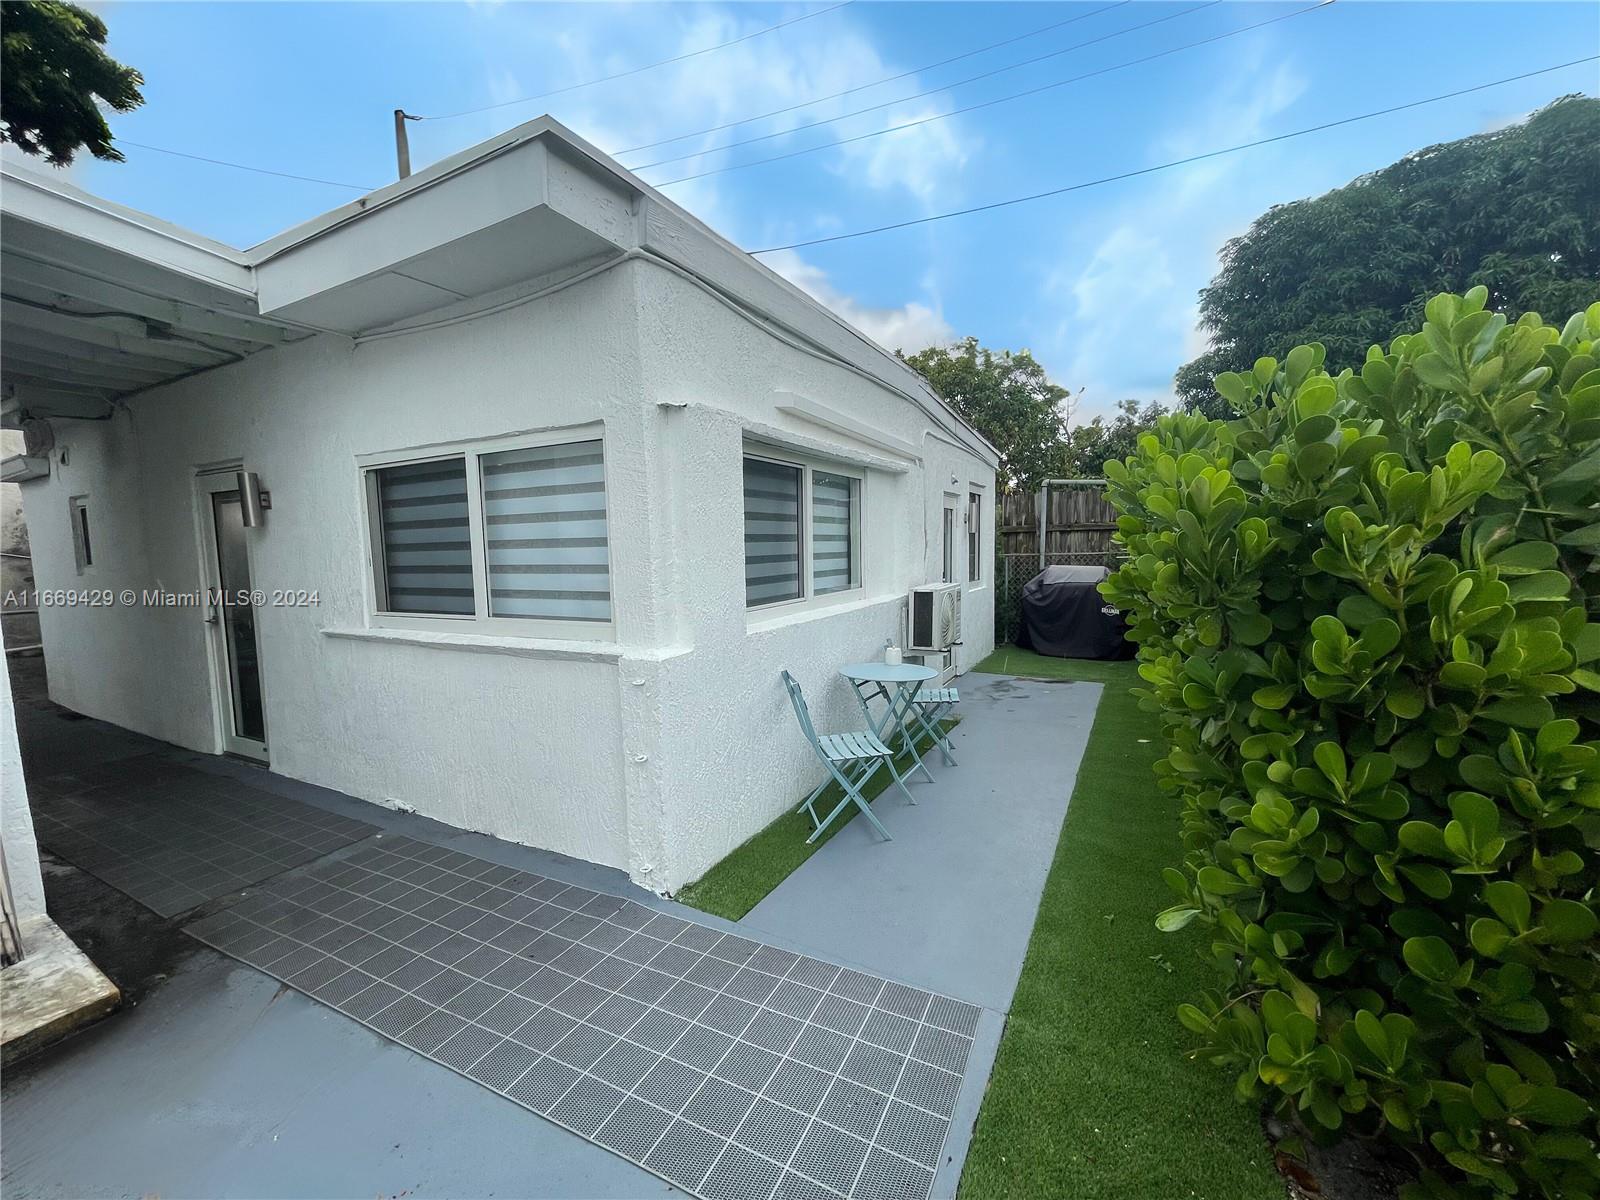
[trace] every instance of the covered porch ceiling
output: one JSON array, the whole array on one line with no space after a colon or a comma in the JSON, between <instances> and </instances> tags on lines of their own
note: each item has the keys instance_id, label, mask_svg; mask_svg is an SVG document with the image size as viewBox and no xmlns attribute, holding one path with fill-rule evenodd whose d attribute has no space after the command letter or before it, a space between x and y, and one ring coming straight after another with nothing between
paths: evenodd
<instances>
[{"instance_id":1,"label":"covered porch ceiling","mask_svg":"<svg viewBox=\"0 0 1600 1200\"><path fill-rule=\"evenodd\" d=\"M259 315L251 270L239 252L6 163L3 178L4 215L0 222L0 383L5 426L16 426L25 414L86 417L105 416L114 400L308 336L316 331Z\"/></svg>"}]
</instances>

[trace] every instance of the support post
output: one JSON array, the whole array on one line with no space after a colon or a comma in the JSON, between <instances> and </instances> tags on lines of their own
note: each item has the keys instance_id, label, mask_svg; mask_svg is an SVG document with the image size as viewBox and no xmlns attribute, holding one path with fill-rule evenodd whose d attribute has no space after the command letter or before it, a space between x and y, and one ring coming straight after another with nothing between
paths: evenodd
<instances>
[{"instance_id":1,"label":"support post","mask_svg":"<svg viewBox=\"0 0 1600 1200\"><path fill-rule=\"evenodd\" d=\"M1042 484L1037 498L1038 516L1038 539L1039 568L1042 572L1047 564L1046 557L1046 544L1050 498L1050 480L1045 480Z\"/></svg>"}]
</instances>

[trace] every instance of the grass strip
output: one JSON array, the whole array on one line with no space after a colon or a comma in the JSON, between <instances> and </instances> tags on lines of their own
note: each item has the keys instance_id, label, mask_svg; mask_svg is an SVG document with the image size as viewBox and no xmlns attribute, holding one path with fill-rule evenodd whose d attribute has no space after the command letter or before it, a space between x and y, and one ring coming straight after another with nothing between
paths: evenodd
<instances>
[{"instance_id":1,"label":"grass strip","mask_svg":"<svg viewBox=\"0 0 1600 1200\"><path fill-rule=\"evenodd\" d=\"M1135 664L1050 659L1003 646L977 669L1047 679L1105 683L1006 1027L966 1161L959 1200L1178 1200L1284 1200L1285 1189L1273 1166L1256 1111L1235 1101L1229 1077L1183 1057L1190 1041L1173 1016L1175 1007L1209 982L1199 933L1162 934L1153 927L1153 915L1171 901L1159 872L1181 858L1176 805L1156 789L1150 767L1161 752L1159 719L1139 710L1128 689L1136 684Z\"/></svg>"}]
</instances>

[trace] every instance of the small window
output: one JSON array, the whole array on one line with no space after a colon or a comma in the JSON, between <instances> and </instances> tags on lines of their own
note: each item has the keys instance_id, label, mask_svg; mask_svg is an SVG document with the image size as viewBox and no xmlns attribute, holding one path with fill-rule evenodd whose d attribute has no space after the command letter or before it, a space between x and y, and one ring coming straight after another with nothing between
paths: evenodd
<instances>
[{"instance_id":1,"label":"small window","mask_svg":"<svg viewBox=\"0 0 1600 1200\"><path fill-rule=\"evenodd\" d=\"M450 455L427 460L372 466L367 471L378 612L383 615L476 620L509 630L533 628L536 621L606 623L612 619L603 442L597 440L504 447L505 440L468 446Z\"/></svg>"},{"instance_id":2,"label":"small window","mask_svg":"<svg viewBox=\"0 0 1600 1200\"><path fill-rule=\"evenodd\" d=\"M382 540L382 592L378 608L392 613L473 615L475 607L465 458L457 457L383 468L375 471Z\"/></svg>"},{"instance_id":3,"label":"small window","mask_svg":"<svg viewBox=\"0 0 1600 1200\"><path fill-rule=\"evenodd\" d=\"M974 584L982 578L981 569L982 495L977 492L969 492L967 519L968 580Z\"/></svg>"},{"instance_id":4,"label":"small window","mask_svg":"<svg viewBox=\"0 0 1600 1200\"><path fill-rule=\"evenodd\" d=\"M857 590L862 586L861 478L834 467L748 456L743 462L746 604L749 609Z\"/></svg>"},{"instance_id":5,"label":"small window","mask_svg":"<svg viewBox=\"0 0 1600 1200\"><path fill-rule=\"evenodd\" d=\"M602 447L597 441L528 448L484 455L480 459L490 615L497 616L607 622L610 618L610 592Z\"/></svg>"},{"instance_id":6,"label":"small window","mask_svg":"<svg viewBox=\"0 0 1600 1200\"><path fill-rule=\"evenodd\" d=\"M955 583L956 545L955 523L956 513L953 501L948 500L943 508L942 529L942 581L946 583Z\"/></svg>"},{"instance_id":7,"label":"small window","mask_svg":"<svg viewBox=\"0 0 1600 1200\"><path fill-rule=\"evenodd\" d=\"M859 513L859 481L851 477L818 470L812 474L813 580L814 592L819 595L843 591L860 585L860 571L858 527Z\"/></svg>"},{"instance_id":8,"label":"small window","mask_svg":"<svg viewBox=\"0 0 1600 1200\"><path fill-rule=\"evenodd\" d=\"M801 500L803 468L746 457L743 469L745 533L746 606L752 607L800 598L805 593L801 572Z\"/></svg>"},{"instance_id":9,"label":"small window","mask_svg":"<svg viewBox=\"0 0 1600 1200\"><path fill-rule=\"evenodd\" d=\"M81 575L93 564L93 546L90 533L90 517L86 495L70 498L69 509L77 573Z\"/></svg>"}]
</instances>

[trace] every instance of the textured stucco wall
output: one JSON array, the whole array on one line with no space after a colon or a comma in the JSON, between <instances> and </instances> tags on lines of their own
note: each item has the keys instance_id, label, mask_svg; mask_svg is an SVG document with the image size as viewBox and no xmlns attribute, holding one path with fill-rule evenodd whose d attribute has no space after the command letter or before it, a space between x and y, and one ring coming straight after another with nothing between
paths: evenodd
<instances>
[{"instance_id":1,"label":"textured stucco wall","mask_svg":"<svg viewBox=\"0 0 1600 1200\"><path fill-rule=\"evenodd\" d=\"M606 427L611 538L618 563L645 555L633 531L648 527L633 291L624 269L528 305L442 330L360 345L332 336L285 348L134 398L114 423L63 423L58 434L69 460L26 491L39 586L196 589L201 583L195 469L236 457L258 472L274 503L264 528L250 532L255 587L318 590L317 608L265 608L258 615L270 760L274 770L377 802L397 800L445 821L610 865L627 866L618 665L347 640L323 632L364 626L366 575L357 455L602 420ZM110 609L47 609L41 613L53 698L70 708L201 751L219 750L210 650L199 611L118 606ZM613 589L620 641L650 640L646 582L620 570ZM67 498L88 494L97 565L81 580L74 567Z\"/></svg>"},{"instance_id":2,"label":"textured stucco wall","mask_svg":"<svg viewBox=\"0 0 1600 1200\"><path fill-rule=\"evenodd\" d=\"M859 708L837 668L849 661L881 658L886 642L903 643L905 595L911 587L941 578L940 513L946 491L959 493L962 518L970 485L978 484L991 508L995 473L982 459L944 440L927 414L907 399L834 364L789 347L672 273L647 265L640 270L641 338L647 394L658 406L663 460L674 465L663 502L674 533L670 550L683 585L664 593L663 626L684 651L660 663L662 751L659 863L651 885L672 890L691 880L806 794L822 773L795 722L778 674L787 668L800 680L820 730L861 727ZM791 434L801 449L830 444L843 454L884 456L883 450L778 411L793 396L804 397L918 449L903 473L869 469L864 487L864 588L833 607L749 613L745 608L741 461L750 428ZM982 580L966 588L957 668L966 671L993 648L992 519L983 522ZM958 579L966 576L965 536L958 538Z\"/></svg>"},{"instance_id":3,"label":"textured stucco wall","mask_svg":"<svg viewBox=\"0 0 1600 1200\"><path fill-rule=\"evenodd\" d=\"M876 382L791 348L661 266L636 260L539 301L439 330L359 345L332 336L286 348L137 397L113 423L63 425L68 461L26 491L39 586L186 590L201 586L195 470L236 457L259 474L274 503L264 528L250 532L256 587L318 590L317 608L266 608L258 616L271 767L375 802L398 801L453 824L619 867L660 891L685 884L806 792L820 771L796 728L777 674L787 666L805 683L821 727L854 726L860 718L837 666L902 640L906 590L939 577L939 512L945 494L980 486L992 513L994 473L979 457L951 443L920 408ZM605 423L615 646L588 659L335 636L367 625L359 455L601 420ZM870 470L864 490L865 589L827 610L748 615L744 606L741 455L749 427L781 431L813 449L884 458L882 450L778 412L782 392L823 404L916 449L900 471ZM219 750L211 654L200 612L116 606L110 609L49 609L42 616L53 698L86 713L202 751ZM983 529L984 580L965 592L963 671L989 651L992 634L992 518ZM68 497L87 494L98 547L91 576L74 572Z\"/></svg>"}]
</instances>

